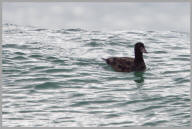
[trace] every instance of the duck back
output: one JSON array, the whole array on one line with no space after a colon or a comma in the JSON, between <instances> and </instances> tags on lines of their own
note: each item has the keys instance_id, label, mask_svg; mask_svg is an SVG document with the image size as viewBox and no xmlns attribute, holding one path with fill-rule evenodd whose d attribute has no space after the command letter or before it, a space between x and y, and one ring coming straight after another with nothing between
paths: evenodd
<instances>
[{"instance_id":1,"label":"duck back","mask_svg":"<svg viewBox=\"0 0 192 129\"><path fill-rule=\"evenodd\" d=\"M144 62L141 62L138 64L135 63L135 59L134 58L126 57L111 57L107 59L105 59L106 63L112 67L115 71L120 72L126 72L139 71L143 71L147 68L146 67Z\"/></svg>"},{"instance_id":2,"label":"duck back","mask_svg":"<svg viewBox=\"0 0 192 129\"><path fill-rule=\"evenodd\" d=\"M113 57L106 59L106 63L112 67L115 71L122 72L131 72L134 66L134 58L124 57Z\"/></svg>"}]
</instances>

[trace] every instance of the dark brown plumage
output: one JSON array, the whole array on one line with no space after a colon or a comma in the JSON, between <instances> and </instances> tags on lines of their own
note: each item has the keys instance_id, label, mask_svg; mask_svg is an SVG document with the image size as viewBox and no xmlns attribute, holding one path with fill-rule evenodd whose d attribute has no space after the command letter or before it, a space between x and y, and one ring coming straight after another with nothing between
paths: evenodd
<instances>
[{"instance_id":1,"label":"dark brown plumage","mask_svg":"<svg viewBox=\"0 0 192 129\"><path fill-rule=\"evenodd\" d=\"M143 57L143 53L147 53L147 50L146 52L145 47L143 43L139 42L137 43L136 43L134 48L135 54L135 58L125 57L111 57L107 59L104 59L108 65L109 65L116 71L121 72L125 72L140 71L144 71L146 68L145 63Z\"/></svg>"}]
</instances>

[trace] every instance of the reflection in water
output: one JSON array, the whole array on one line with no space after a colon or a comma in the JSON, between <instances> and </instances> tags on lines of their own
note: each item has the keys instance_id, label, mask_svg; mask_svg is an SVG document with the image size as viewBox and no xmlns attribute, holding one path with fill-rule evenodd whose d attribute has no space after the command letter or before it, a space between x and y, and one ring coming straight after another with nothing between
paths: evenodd
<instances>
[{"instance_id":1,"label":"reflection in water","mask_svg":"<svg viewBox=\"0 0 192 129\"><path fill-rule=\"evenodd\" d=\"M143 78L144 72L134 72L135 78L134 82L135 81L137 83L142 83L143 85L144 80L144 76Z\"/></svg>"}]
</instances>

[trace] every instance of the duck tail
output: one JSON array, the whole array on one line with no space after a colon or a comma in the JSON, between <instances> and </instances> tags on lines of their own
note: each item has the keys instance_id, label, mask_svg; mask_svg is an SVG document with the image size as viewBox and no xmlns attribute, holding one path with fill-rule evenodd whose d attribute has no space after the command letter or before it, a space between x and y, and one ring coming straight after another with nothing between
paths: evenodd
<instances>
[{"instance_id":1,"label":"duck tail","mask_svg":"<svg viewBox=\"0 0 192 129\"><path fill-rule=\"evenodd\" d=\"M106 61L108 59L102 58L102 60Z\"/></svg>"},{"instance_id":2,"label":"duck tail","mask_svg":"<svg viewBox=\"0 0 192 129\"><path fill-rule=\"evenodd\" d=\"M109 64L109 60L104 58L101 58L108 64Z\"/></svg>"}]
</instances>

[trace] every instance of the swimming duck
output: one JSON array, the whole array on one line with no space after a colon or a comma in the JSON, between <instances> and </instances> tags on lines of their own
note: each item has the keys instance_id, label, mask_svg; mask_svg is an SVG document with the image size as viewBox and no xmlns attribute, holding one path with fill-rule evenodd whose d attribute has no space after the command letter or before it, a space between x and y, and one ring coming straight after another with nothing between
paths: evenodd
<instances>
[{"instance_id":1,"label":"swimming duck","mask_svg":"<svg viewBox=\"0 0 192 129\"><path fill-rule=\"evenodd\" d=\"M120 72L128 72L139 71L143 71L147 68L146 67L143 57L143 53L147 53L147 52L143 43L141 42L139 42L135 44L134 50L135 54L135 58L125 57L112 57L105 59L104 59L106 63L112 67L115 71Z\"/></svg>"}]
</instances>

